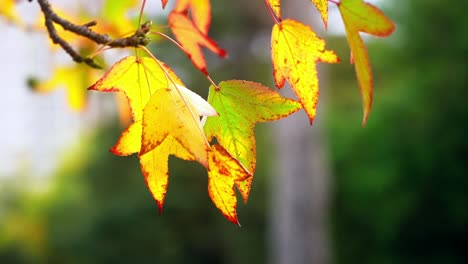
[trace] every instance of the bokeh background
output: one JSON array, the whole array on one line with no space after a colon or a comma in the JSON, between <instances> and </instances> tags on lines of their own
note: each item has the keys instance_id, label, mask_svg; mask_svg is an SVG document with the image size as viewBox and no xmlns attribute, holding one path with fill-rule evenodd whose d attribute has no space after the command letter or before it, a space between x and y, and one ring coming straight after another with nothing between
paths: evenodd
<instances>
[{"instance_id":1,"label":"bokeh background","mask_svg":"<svg viewBox=\"0 0 468 264\"><path fill-rule=\"evenodd\" d=\"M163 214L159 217L157 207L146 187L136 157L115 157L108 152L122 130L112 102L103 94L92 94L90 107L82 114L67 109L63 93L59 91L51 95L36 95L24 85L25 77L16 85L2 83L0 150L0 263L316 263L359 264L390 263L466 263L468 259L468 145L466 137L468 133L468 22L466 1L415 0L393 1L373 1L398 25L393 37L385 39L366 37L375 79L374 107L366 127L361 127L361 103L352 65L348 64L349 52L342 30L335 20L330 21L330 33L326 34L311 4L306 1L284 1L286 13L312 23L342 59L342 64L321 67L321 98L317 123L309 127L304 113L295 114L290 120L260 126L256 129L258 149L258 166L249 203L237 206L242 228L226 221L208 199L206 175L202 166L170 158L170 184ZM273 87L268 44L272 23L262 1L213 1L213 23L210 35L228 50L230 57L225 61L208 54L211 74L215 80L236 79L254 80ZM25 73L41 75L45 57L30 50L36 42L17 43L10 37L20 33L9 25L1 24L5 39L0 42L2 80L13 78L12 66L30 69ZM208 83L201 74L195 71L184 55L172 46L161 42L153 46L156 56L175 68L183 79L202 94L206 95ZM164 13L158 13L153 20L164 21ZM4 45L15 43L18 51ZM290 125L298 119L304 126ZM39 43L45 36L32 36ZM19 7L29 9L33 3ZM336 19L336 8L330 11Z\"/></svg>"}]
</instances>

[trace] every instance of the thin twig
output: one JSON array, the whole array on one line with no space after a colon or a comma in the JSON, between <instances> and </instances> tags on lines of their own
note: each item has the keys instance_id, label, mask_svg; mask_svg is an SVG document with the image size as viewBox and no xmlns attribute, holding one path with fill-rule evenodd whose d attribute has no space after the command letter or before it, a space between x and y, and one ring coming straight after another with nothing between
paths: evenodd
<instances>
[{"instance_id":1,"label":"thin twig","mask_svg":"<svg viewBox=\"0 0 468 264\"><path fill-rule=\"evenodd\" d=\"M106 34L101 34L92 30L91 27L97 24L94 20L83 25L77 25L61 17L54 12L48 0L37 0L38 3L45 18L45 24L50 37L54 43L60 45L76 62L80 63L84 62L92 67L99 67L94 61L93 59L83 57L71 47L69 43L59 36L55 28L55 24L60 25L65 30L69 31L86 38L98 44L105 45L105 46L122 48L131 47L146 46L149 42L149 38L146 36L150 29L151 23L147 22L143 23L136 31L133 35L123 38L119 38L113 39Z\"/></svg>"}]
</instances>

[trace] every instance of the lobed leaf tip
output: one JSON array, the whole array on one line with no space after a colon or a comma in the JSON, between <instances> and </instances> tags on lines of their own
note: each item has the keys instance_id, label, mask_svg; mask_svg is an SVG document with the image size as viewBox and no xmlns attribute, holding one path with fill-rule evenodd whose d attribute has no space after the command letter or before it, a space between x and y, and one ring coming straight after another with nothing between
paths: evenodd
<instances>
[{"instance_id":1,"label":"lobed leaf tip","mask_svg":"<svg viewBox=\"0 0 468 264\"><path fill-rule=\"evenodd\" d=\"M90 91L92 90L93 91L97 91L98 90L95 86L97 85L95 84L91 86L86 89Z\"/></svg>"},{"instance_id":2,"label":"lobed leaf tip","mask_svg":"<svg viewBox=\"0 0 468 264\"><path fill-rule=\"evenodd\" d=\"M315 117L309 117L310 126L312 126L315 119Z\"/></svg>"},{"instance_id":3,"label":"lobed leaf tip","mask_svg":"<svg viewBox=\"0 0 468 264\"><path fill-rule=\"evenodd\" d=\"M234 215L233 216L224 214L225 218L227 218L230 222L239 226L240 228L241 226L241 225L238 219L236 214Z\"/></svg>"},{"instance_id":4,"label":"lobed leaf tip","mask_svg":"<svg viewBox=\"0 0 468 264\"><path fill-rule=\"evenodd\" d=\"M364 111L363 119L362 120L361 127L365 127L369 116L370 108L369 111L367 110Z\"/></svg>"},{"instance_id":5,"label":"lobed leaf tip","mask_svg":"<svg viewBox=\"0 0 468 264\"><path fill-rule=\"evenodd\" d=\"M163 10L166 6L168 2L168 0L161 0L162 4L162 8Z\"/></svg>"},{"instance_id":6,"label":"lobed leaf tip","mask_svg":"<svg viewBox=\"0 0 468 264\"><path fill-rule=\"evenodd\" d=\"M115 145L109 149L109 153L110 152L115 155L121 156L121 154L117 149L116 145Z\"/></svg>"},{"instance_id":7,"label":"lobed leaf tip","mask_svg":"<svg viewBox=\"0 0 468 264\"><path fill-rule=\"evenodd\" d=\"M227 58L228 54L226 50L220 48L218 52L218 55L222 58Z\"/></svg>"},{"instance_id":8,"label":"lobed leaf tip","mask_svg":"<svg viewBox=\"0 0 468 264\"><path fill-rule=\"evenodd\" d=\"M158 215L160 216L162 215L163 205L163 201L156 200L156 201L158 208Z\"/></svg>"}]
</instances>

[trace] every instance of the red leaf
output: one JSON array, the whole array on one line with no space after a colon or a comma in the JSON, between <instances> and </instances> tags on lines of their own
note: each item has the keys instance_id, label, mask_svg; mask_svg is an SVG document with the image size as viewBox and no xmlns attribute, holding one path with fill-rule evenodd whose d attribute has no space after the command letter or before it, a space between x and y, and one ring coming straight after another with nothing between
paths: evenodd
<instances>
[{"instance_id":1,"label":"red leaf","mask_svg":"<svg viewBox=\"0 0 468 264\"><path fill-rule=\"evenodd\" d=\"M174 11L181 13L187 13L189 9L193 22L202 33L206 34L208 33L211 21L211 8L209 0L177 0L175 8L174 6Z\"/></svg>"}]
</instances>

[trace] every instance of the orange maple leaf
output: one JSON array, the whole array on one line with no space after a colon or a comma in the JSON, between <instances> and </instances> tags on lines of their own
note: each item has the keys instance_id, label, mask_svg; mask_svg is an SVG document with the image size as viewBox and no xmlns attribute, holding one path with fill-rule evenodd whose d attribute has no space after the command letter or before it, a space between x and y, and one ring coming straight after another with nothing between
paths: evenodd
<instances>
[{"instance_id":1,"label":"orange maple leaf","mask_svg":"<svg viewBox=\"0 0 468 264\"><path fill-rule=\"evenodd\" d=\"M307 114L311 123L312 123L316 114L316 109L319 93L319 84L316 66L316 61L334 63L340 61L333 51L325 50L325 42L317 36L310 27L292 19L287 19L279 23L274 25L272 35L272 58L274 70L274 79L278 88L282 87L287 79Z\"/></svg>"},{"instance_id":2,"label":"orange maple leaf","mask_svg":"<svg viewBox=\"0 0 468 264\"><path fill-rule=\"evenodd\" d=\"M197 69L201 71L206 75L208 75L207 69L206 62L201 49L201 45L207 48L211 51L217 54L221 57L225 57L227 55L225 50L221 49L216 42L211 39L205 34L195 25L193 21L188 18L185 14L176 12L172 12L169 16L169 24L172 31L175 36L180 43L183 48L185 52Z\"/></svg>"},{"instance_id":3,"label":"orange maple leaf","mask_svg":"<svg viewBox=\"0 0 468 264\"><path fill-rule=\"evenodd\" d=\"M194 23L201 32L207 36L209 29L211 21L211 11L210 0L178 0L175 5L174 10L179 13L186 13L190 10L191 17Z\"/></svg>"},{"instance_id":4,"label":"orange maple leaf","mask_svg":"<svg viewBox=\"0 0 468 264\"><path fill-rule=\"evenodd\" d=\"M365 125L369 115L372 106L373 96L373 78L368 54L365 46L358 32L363 32L382 37L390 35L395 29L394 23L388 18L376 7L361 0L342 0L337 4L343 19L346 31L348 42L351 50L352 60L355 65L355 69L360 88L364 112L362 124Z\"/></svg>"}]
</instances>

